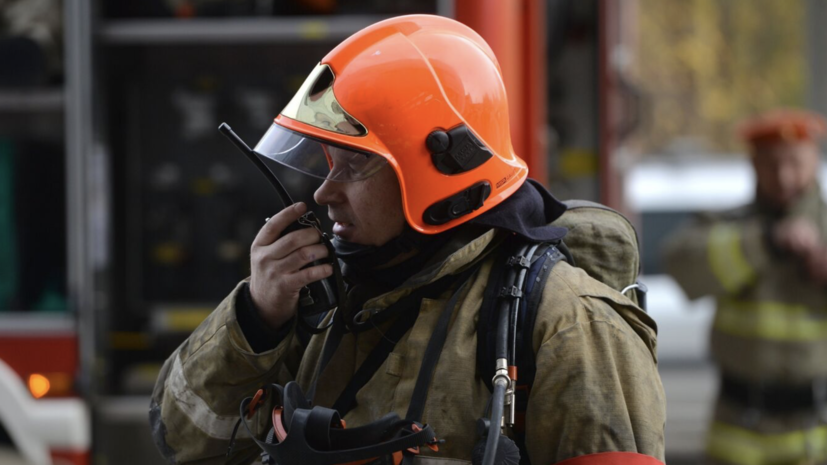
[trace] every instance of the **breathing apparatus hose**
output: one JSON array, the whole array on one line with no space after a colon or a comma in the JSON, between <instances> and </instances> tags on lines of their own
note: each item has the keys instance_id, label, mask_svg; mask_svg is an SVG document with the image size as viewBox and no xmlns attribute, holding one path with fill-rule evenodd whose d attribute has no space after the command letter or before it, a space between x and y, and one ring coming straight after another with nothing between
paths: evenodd
<instances>
[{"instance_id":1,"label":"breathing apparatus hose","mask_svg":"<svg viewBox=\"0 0 827 465\"><path fill-rule=\"evenodd\" d=\"M513 297L500 299L495 342L495 356L496 362L495 375L492 381L493 389L490 411L489 425L482 465L494 465L501 434L499 430L502 426L507 391L512 382L509 373L509 367L516 364L516 350L517 318L523 286L530 261L539 245L522 246L515 257L509 258L517 262L509 262L510 267L506 277L503 297ZM516 272L515 263L520 265L520 269ZM512 393L512 403L514 402Z\"/></svg>"},{"instance_id":2,"label":"breathing apparatus hose","mask_svg":"<svg viewBox=\"0 0 827 465\"><path fill-rule=\"evenodd\" d=\"M486 442L483 465L494 465L494 461L496 457L500 434L498 430L500 428L500 424L503 413L504 404L507 382L495 382L491 410L491 422Z\"/></svg>"}]
</instances>

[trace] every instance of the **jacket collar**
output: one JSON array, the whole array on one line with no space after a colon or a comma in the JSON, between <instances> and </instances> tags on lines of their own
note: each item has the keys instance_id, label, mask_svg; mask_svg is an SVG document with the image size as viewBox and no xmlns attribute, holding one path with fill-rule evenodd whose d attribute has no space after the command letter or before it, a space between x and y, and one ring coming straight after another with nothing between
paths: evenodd
<instances>
[{"instance_id":1,"label":"jacket collar","mask_svg":"<svg viewBox=\"0 0 827 465\"><path fill-rule=\"evenodd\" d=\"M364 304L364 308L379 310L386 308L401 298L409 294L416 289L433 282L445 276L458 274L482 260L505 239L508 235L494 229L490 229L482 233L476 228L469 228L460 232L439 252L435 255L433 260L420 271L412 276L396 289L371 299ZM456 241L464 241L468 243L456 250Z\"/></svg>"}]
</instances>

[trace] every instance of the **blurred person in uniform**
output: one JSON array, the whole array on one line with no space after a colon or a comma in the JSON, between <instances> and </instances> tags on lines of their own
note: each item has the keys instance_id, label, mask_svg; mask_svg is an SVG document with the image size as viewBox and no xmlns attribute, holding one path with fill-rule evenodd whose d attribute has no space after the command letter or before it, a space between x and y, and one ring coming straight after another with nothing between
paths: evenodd
<instances>
[{"instance_id":1,"label":"blurred person in uniform","mask_svg":"<svg viewBox=\"0 0 827 465\"><path fill-rule=\"evenodd\" d=\"M707 453L712 462L744 465L814 463L827 462L827 428L824 417L827 394L827 209L817 177L820 170L819 139L825 135L827 125L823 116L803 110L778 109L744 121L738 131L748 146L757 184L754 202L731 211L706 214L672 236L665 245L666 268L691 300L708 294L716 297L717 309L711 331L711 352L720 372L720 388L713 421L708 434Z\"/></svg>"},{"instance_id":2,"label":"blurred person in uniform","mask_svg":"<svg viewBox=\"0 0 827 465\"><path fill-rule=\"evenodd\" d=\"M244 280L165 362L151 400L150 420L156 445L170 463L250 463L262 453L249 438L236 434L240 400L265 385L296 380L317 407L336 407L350 428L369 424L390 412L422 418L444 442L437 452L426 448L404 451L405 463L416 453L416 463L470 463L478 440L477 422L492 396L477 368L477 320L491 272L506 262L495 261L510 237L544 242L560 240L566 230L550 225L566 208L538 184L527 179L527 165L513 153L509 134L508 111L501 71L490 47L472 30L454 20L418 14L390 19L366 28L339 45L323 59L254 150L295 169L325 179L313 198L335 222L333 244L349 288L327 331L304 340L296 316L301 287L332 275L331 264L304 267L329 253L314 228L283 232L308 209L302 202L284 209L263 225L251 248L251 278ZM542 295L528 348L536 358L536 374L525 413L525 460L540 465L559 462L655 465L663 461L664 396L656 366L654 322L629 299L563 261L552 268L534 295ZM440 357L428 358L431 336L442 322L449 323ZM386 360L362 376L375 349L386 341L396 344ZM263 441L271 416L255 414L252 432ZM434 364L433 384L419 392L420 366ZM343 334L332 352L327 351L338 318L354 331ZM391 338L392 329L412 316L409 329ZM234 436L238 440L228 455L228 446Z\"/></svg>"}]
</instances>

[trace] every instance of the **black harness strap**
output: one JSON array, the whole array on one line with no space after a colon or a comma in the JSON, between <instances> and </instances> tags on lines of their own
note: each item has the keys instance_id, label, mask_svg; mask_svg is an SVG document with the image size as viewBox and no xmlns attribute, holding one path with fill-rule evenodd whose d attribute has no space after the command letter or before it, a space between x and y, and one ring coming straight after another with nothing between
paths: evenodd
<instances>
[{"instance_id":1,"label":"black harness strap","mask_svg":"<svg viewBox=\"0 0 827 465\"><path fill-rule=\"evenodd\" d=\"M333 321L322 349L322 353L318 364L314 380L307 394L307 398L312 401L314 399L318 381L324 369L332 358L341 341L346 329L342 315L341 309L336 309L332 317Z\"/></svg>"},{"instance_id":2,"label":"black harness strap","mask_svg":"<svg viewBox=\"0 0 827 465\"><path fill-rule=\"evenodd\" d=\"M466 271L458 275L447 275L431 283L416 290L401 299L372 318L383 317L379 319L383 322L387 315L396 315L401 314L356 372L332 407L344 417L355 405L355 397L359 390L369 381L384 362L395 347L399 339L412 327L418 316L422 298L435 297L447 290L450 286L459 281L467 278ZM308 398L312 399L320 376L338 347L345 331L343 318L338 311L336 316L341 317L341 323L335 322L325 343L315 379L308 394Z\"/></svg>"},{"instance_id":3,"label":"black harness strap","mask_svg":"<svg viewBox=\"0 0 827 465\"><path fill-rule=\"evenodd\" d=\"M340 345L342 337L348 330L348 326L344 319L344 312L337 308L332 318L334 319L324 344L314 380L307 394L309 400L314 400L317 384L324 370ZM418 302L425 296L435 292L442 293L453 281L452 276L448 275L424 287L417 289L410 294L400 299L389 307L383 310L379 315L388 312L394 315L400 313L403 309L415 306L418 315ZM375 357L381 357L374 371L362 382L362 386L367 382L375 371L384 361L395 346L396 342L392 343L381 356L381 350ZM402 331L395 339L396 341L405 333L410 326L398 329ZM415 320L415 314L413 319L410 324ZM385 347L380 342L379 346ZM339 405L338 399L335 405ZM346 412L342 412L343 417Z\"/></svg>"},{"instance_id":4,"label":"black harness strap","mask_svg":"<svg viewBox=\"0 0 827 465\"><path fill-rule=\"evenodd\" d=\"M400 316L383 336L356 372L331 408L337 411L344 417L356 404L355 399L357 393L372 377L385 361L400 339L414 324L419 314L419 306L410 305L414 308L410 308Z\"/></svg>"},{"instance_id":5,"label":"black harness strap","mask_svg":"<svg viewBox=\"0 0 827 465\"><path fill-rule=\"evenodd\" d=\"M432 380L435 367L438 361L447 338L448 328L458 300L469 281L470 277L480 268L476 265L461 273L459 278L460 284L447 303L443 310L435 327L423 357L416 383L412 394L408 410L405 419L412 421L421 422L428 391Z\"/></svg>"},{"instance_id":6,"label":"black harness strap","mask_svg":"<svg viewBox=\"0 0 827 465\"><path fill-rule=\"evenodd\" d=\"M518 386L529 386L533 384L536 369L536 364L532 338L538 311L544 288L550 274L557 263L562 260L567 260L562 252L556 246L550 245L540 252L537 253L528 274L526 279L524 292L527 298L521 303L518 319L518 334L516 339L517 347L515 355L518 368ZM525 407L520 410L520 403L518 402L518 411L525 411Z\"/></svg>"},{"instance_id":7,"label":"black harness strap","mask_svg":"<svg viewBox=\"0 0 827 465\"><path fill-rule=\"evenodd\" d=\"M314 398L318 380L322 371L332 357L339 345L345 330L344 318L339 308L333 310L334 313L331 318L330 328L322 352L317 370L315 379L309 390L307 398L312 401ZM341 302L345 300L346 290L339 262L334 260L333 265L334 274L336 278L337 290L341 306ZM334 341L330 348L328 348L328 342Z\"/></svg>"}]
</instances>

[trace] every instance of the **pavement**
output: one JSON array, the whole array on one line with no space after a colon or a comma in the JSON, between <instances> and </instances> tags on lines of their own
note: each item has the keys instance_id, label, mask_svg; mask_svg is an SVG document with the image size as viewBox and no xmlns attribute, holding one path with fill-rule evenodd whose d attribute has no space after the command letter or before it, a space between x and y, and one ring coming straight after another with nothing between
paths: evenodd
<instances>
[{"instance_id":1,"label":"pavement","mask_svg":"<svg viewBox=\"0 0 827 465\"><path fill-rule=\"evenodd\" d=\"M713 404L717 390L717 382L716 371L710 363L698 363L689 365L676 365L662 364L659 369L667 400L667 419L665 431L666 461L669 465L696 463L702 463L706 429L711 417Z\"/></svg>"}]
</instances>

